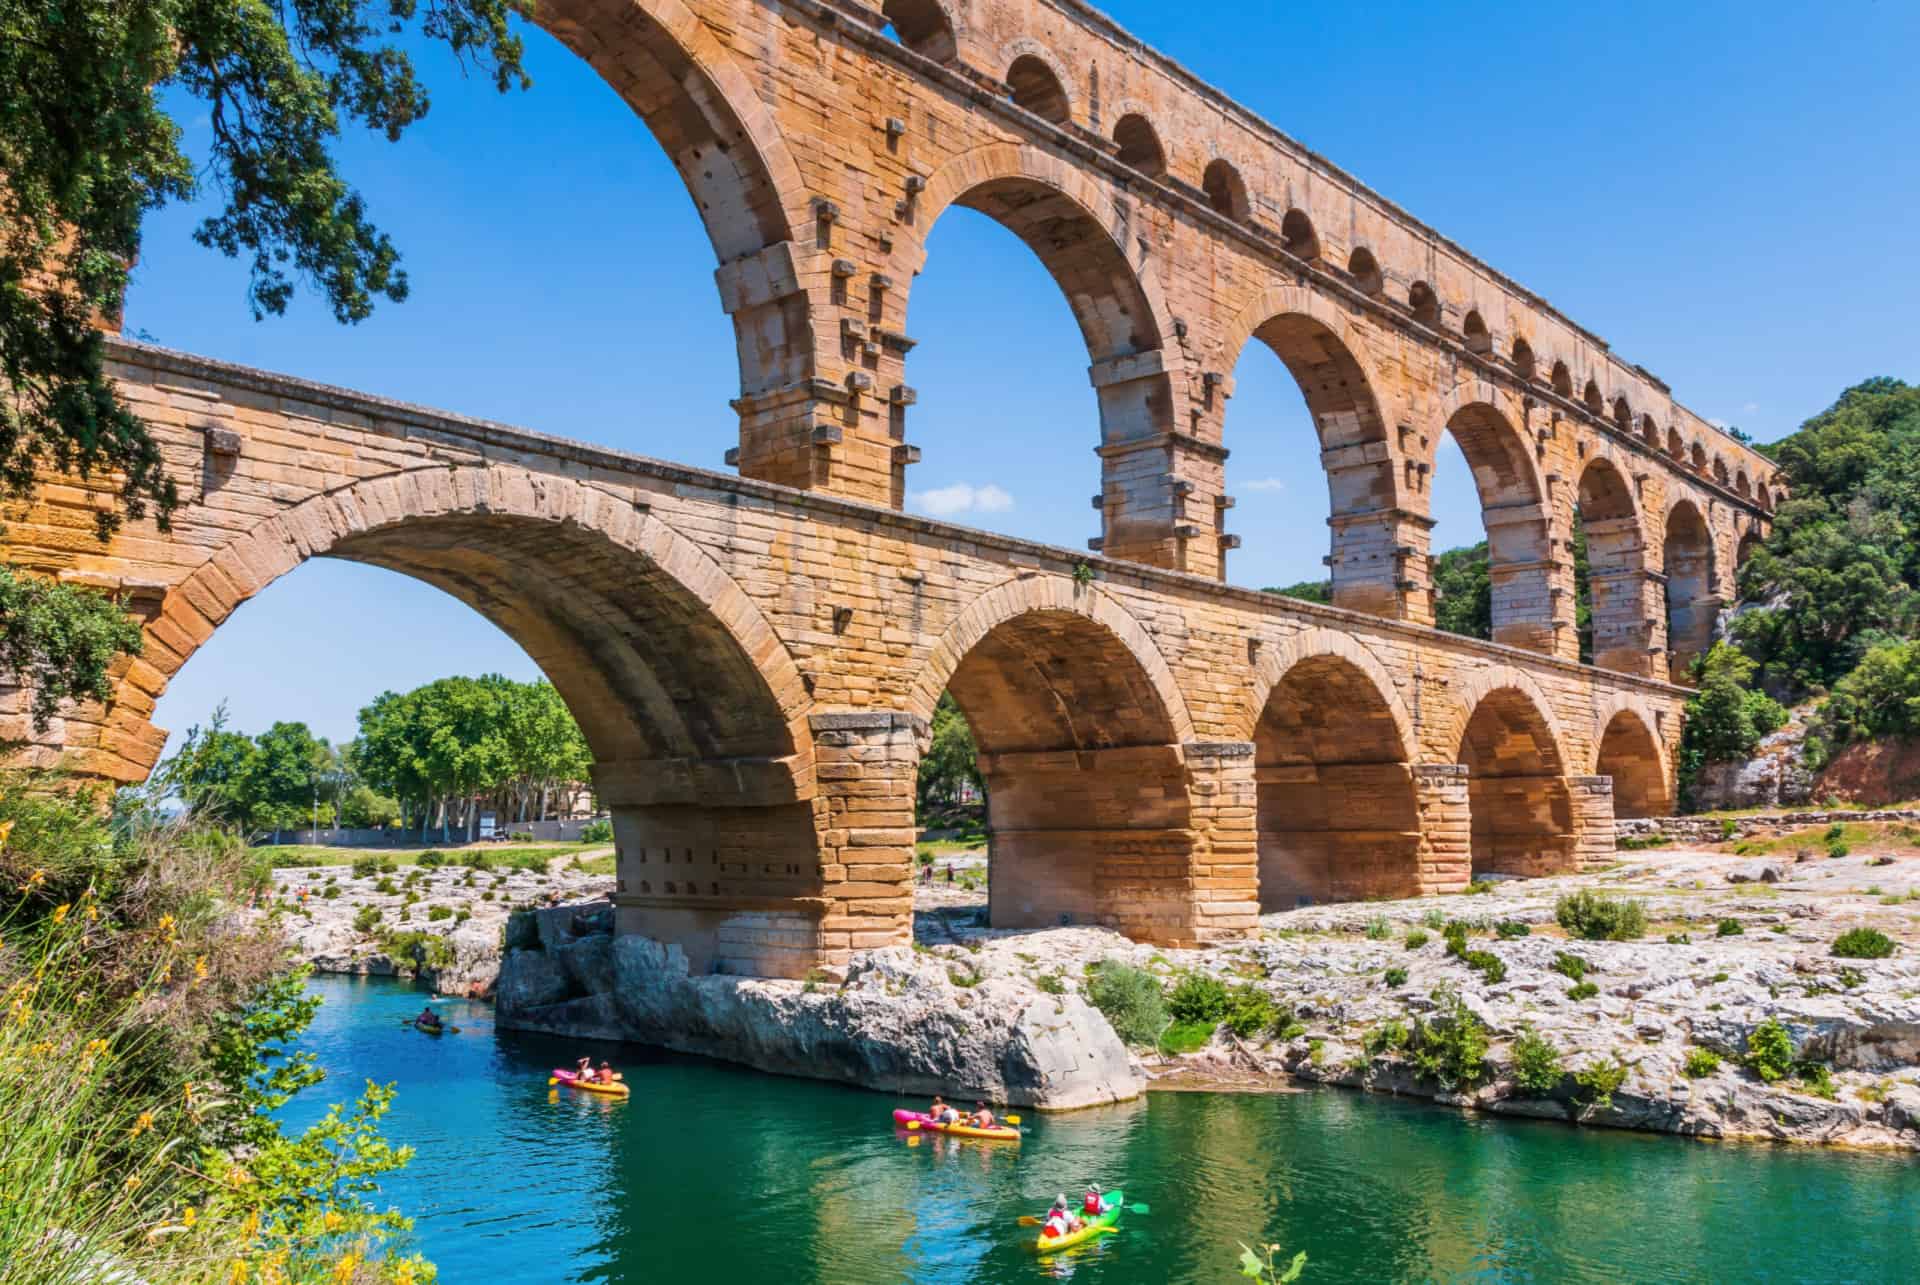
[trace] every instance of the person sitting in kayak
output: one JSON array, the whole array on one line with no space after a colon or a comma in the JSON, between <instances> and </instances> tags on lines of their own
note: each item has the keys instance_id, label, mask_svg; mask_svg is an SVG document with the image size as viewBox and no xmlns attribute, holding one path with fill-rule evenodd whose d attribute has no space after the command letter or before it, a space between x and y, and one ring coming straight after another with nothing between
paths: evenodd
<instances>
[{"instance_id":1,"label":"person sitting in kayak","mask_svg":"<svg viewBox=\"0 0 1920 1285\"><path fill-rule=\"evenodd\" d=\"M981 1129L992 1129L996 1127L996 1121L994 1115L984 1102L977 1102L970 1122L973 1127Z\"/></svg>"},{"instance_id":2,"label":"person sitting in kayak","mask_svg":"<svg viewBox=\"0 0 1920 1285\"><path fill-rule=\"evenodd\" d=\"M612 1069L606 1061L602 1059L595 1077L598 1083L605 1085L612 1085L616 1078Z\"/></svg>"},{"instance_id":3,"label":"person sitting in kayak","mask_svg":"<svg viewBox=\"0 0 1920 1285\"><path fill-rule=\"evenodd\" d=\"M577 1060L575 1075L578 1080L583 1082L590 1081L594 1078L594 1072L591 1056L584 1056Z\"/></svg>"},{"instance_id":4,"label":"person sitting in kayak","mask_svg":"<svg viewBox=\"0 0 1920 1285\"><path fill-rule=\"evenodd\" d=\"M940 1119L947 1107L943 1097L939 1095L935 1095L925 1113L928 1118L936 1121Z\"/></svg>"},{"instance_id":5,"label":"person sitting in kayak","mask_svg":"<svg viewBox=\"0 0 1920 1285\"><path fill-rule=\"evenodd\" d=\"M1046 1239L1058 1239L1084 1227L1084 1222L1071 1211L1066 1197L1063 1192L1057 1197L1044 1222L1042 1234Z\"/></svg>"},{"instance_id":6,"label":"person sitting in kayak","mask_svg":"<svg viewBox=\"0 0 1920 1285\"><path fill-rule=\"evenodd\" d=\"M424 1007L422 1013L414 1020L418 1026L437 1027L441 1024L440 1016L429 1007Z\"/></svg>"},{"instance_id":7,"label":"person sitting in kayak","mask_svg":"<svg viewBox=\"0 0 1920 1285\"><path fill-rule=\"evenodd\" d=\"M1108 1207L1098 1185L1090 1184L1083 1199L1083 1211L1089 1217L1095 1217L1107 1212Z\"/></svg>"}]
</instances>

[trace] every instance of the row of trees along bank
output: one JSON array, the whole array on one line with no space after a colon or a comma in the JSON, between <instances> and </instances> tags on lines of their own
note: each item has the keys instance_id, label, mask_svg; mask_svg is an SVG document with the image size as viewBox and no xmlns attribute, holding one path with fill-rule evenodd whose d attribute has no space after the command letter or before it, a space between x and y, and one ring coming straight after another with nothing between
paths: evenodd
<instances>
[{"instance_id":1,"label":"row of trees along bank","mask_svg":"<svg viewBox=\"0 0 1920 1285\"><path fill-rule=\"evenodd\" d=\"M1848 744L1920 737L1920 466L1920 388L1881 376L1847 389L1836 402L1783 440L1756 448L1780 464L1792 495L1775 513L1772 533L1737 572L1739 601L1722 621L1722 640L1696 661L1679 765L1683 794L1703 766L1749 758L1762 738L1786 723L1788 705L1815 704L1802 752L1807 766L1817 772ZM1434 560L1436 622L1443 629L1473 637L1492 637L1487 544L1439 553ZM1583 660L1591 657L1584 542L1576 526L1575 565ZM1329 582L1314 581L1268 590L1312 601L1329 601Z\"/></svg>"},{"instance_id":2,"label":"row of trees along bank","mask_svg":"<svg viewBox=\"0 0 1920 1285\"><path fill-rule=\"evenodd\" d=\"M359 713L357 738L338 748L300 722L278 722L254 737L227 730L224 705L205 726L190 728L179 751L157 768L152 790L179 798L199 816L254 834L273 834L310 825L419 828L424 842L431 828L465 827L470 836L479 811L488 810L507 821L544 820L556 810L569 810L577 794L588 788L592 757L576 722L549 681L517 682L498 675L442 678L405 693L385 692Z\"/></svg>"}]
</instances>

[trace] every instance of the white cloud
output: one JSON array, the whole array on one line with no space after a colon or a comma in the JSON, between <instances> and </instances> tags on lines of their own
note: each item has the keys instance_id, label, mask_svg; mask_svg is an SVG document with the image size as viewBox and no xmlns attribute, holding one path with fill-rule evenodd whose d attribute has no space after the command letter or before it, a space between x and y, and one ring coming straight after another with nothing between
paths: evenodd
<instances>
[{"instance_id":1,"label":"white cloud","mask_svg":"<svg viewBox=\"0 0 1920 1285\"><path fill-rule=\"evenodd\" d=\"M1276 477L1266 477L1241 484L1241 489L1249 491L1276 492L1286 489L1286 483L1284 479Z\"/></svg>"},{"instance_id":2,"label":"white cloud","mask_svg":"<svg viewBox=\"0 0 1920 1285\"><path fill-rule=\"evenodd\" d=\"M910 493L909 500L911 507L932 516L944 518L969 513L999 513L1011 510L1015 501L1009 492L994 484L975 486L964 481L927 491Z\"/></svg>"}]
</instances>

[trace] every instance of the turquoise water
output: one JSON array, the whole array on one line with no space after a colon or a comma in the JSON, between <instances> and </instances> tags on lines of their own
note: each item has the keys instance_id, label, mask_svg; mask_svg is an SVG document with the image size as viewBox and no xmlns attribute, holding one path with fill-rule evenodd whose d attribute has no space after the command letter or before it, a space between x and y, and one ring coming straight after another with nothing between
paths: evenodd
<instances>
[{"instance_id":1,"label":"turquoise water","mask_svg":"<svg viewBox=\"0 0 1920 1285\"><path fill-rule=\"evenodd\" d=\"M316 980L326 1003L307 1040L331 1078L296 1109L300 1124L369 1078L399 1086L388 1136L419 1149L413 1165L386 1188L416 1218L420 1248L440 1265L444 1281L859 1284L870 1282L988 1283L1071 1280L1081 1284L1236 1281L1237 1239L1267 1238L1310 1253L1305 1285L1394 1281L1585 1282L1900 1282L1920 1280L1920 1161L1896 1156L1726 1145L1486 1118L1336 1090L1276 1095L1159 1094L1127 1107L1027 1120L1033 1131L1022 1146L898 1136L889 1125L894 1099L845 1087L771 1077L699 1061L495 1031L488 1005L442 1004L462 1032L433 1039L400 1026L423 993L390 981ZM1043 1260L1013 1219L1091 1181L1120 1186L1152 1209L1084 1249ZM625 1104L548 1090L545 1072L588 1051L617 1061L635 1092Z\"/></svg>"}]
</instances>

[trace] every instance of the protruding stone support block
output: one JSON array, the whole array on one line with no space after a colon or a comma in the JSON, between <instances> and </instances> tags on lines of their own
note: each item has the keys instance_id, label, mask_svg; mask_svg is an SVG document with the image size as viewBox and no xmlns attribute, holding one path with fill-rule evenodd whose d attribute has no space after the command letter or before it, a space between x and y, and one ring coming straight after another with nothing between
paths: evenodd
<instances>
[{"instance_id":1,"label":"protruding stone support block","mask_svg":"<svg viewBox=\"0 0 1920 1285\"><path fill-rule=\"evenodd\" d=\"M1609 776L1577 776L1568 779L1571 795L1575 861L1578 870L1589 871L1605 867L1616 861L1616 842L1613 777Z\"/></svg>"},{"instance_id":2,"label":"protruding stone support block","mask_svg":"<svg viewBox=\"0 0 1920 1285\"><path fill-rule=\"evenodd\" d=\"M1463 892L1472 879L1472 834L1467 767L1451 764L1418 764L1411 769L1418 814L1418 855L1422 893L1437 894Z\"/></svg>"},{"instance_id":3,"label":"protruding stone support block","mask_svg":"<svg viewBox=\"0 0 1920 1285\"><path fill-rule=\"evenodd\" d=\"M1328 559L1333 605L1418 624L1433 623L1433 598L1429 565L1432 518L1403 509L1393 507L1341 513L1328 518L1332 549Z\"/></svg>"}]
</instances>

